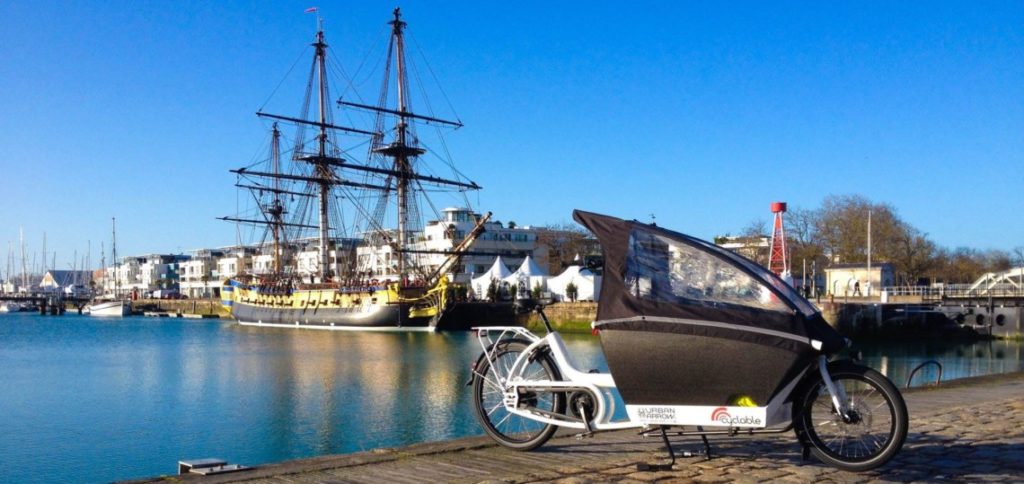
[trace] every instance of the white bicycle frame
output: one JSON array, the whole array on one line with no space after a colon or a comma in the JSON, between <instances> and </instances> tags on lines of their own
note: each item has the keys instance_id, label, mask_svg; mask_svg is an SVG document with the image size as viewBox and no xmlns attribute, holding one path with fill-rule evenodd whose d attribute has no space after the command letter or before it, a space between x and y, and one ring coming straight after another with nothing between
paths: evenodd
<instances>
[{"instance_id":1,"label":"white bicycle frame","mask_svg":"<svg viewBox=\"0 0 1024 484\"><path fill-rule=\"evenodd\" d=\"M652 425L696 425L714 427L728 427L763 428L789 424L791 420L791 403L786 401L807 370L799 374L790 382L764 407L657 406L658 413L664 414L666 410L671 410L673 417L668 420L644 417L645 406L626 406L631 418L623 421L612 421L615 411L614 395L616 385L611 373L589 373L580 371L574 366L562 339L557 331L552 331L542 338L522 327L479 327L474 329L489 364L488 369L503 390L503 405L507 412L537 421L569 428L592 431L650 427ZM518 406L521 389L548 391L587 391L595 397L592 419L589 423L567 417L555 418L547 414ZM559 381L526 379L523 375L533 356L547 347L563 380ZM520 338L530 343L507 370L498 367L494 350L500 341ZM827 357L819 356L818 368L835 408L845 418L848 414L848 401L842 389L834 384L826 368ZM754 415L762 418L757 424L717 420L714 414L730 413L734 415ZM489 375L478 375L485 379Z\"/></svg>"},{"instance_id":2,"label":"white bicycle frame","mask_svg":"<svg viewBox=\"0 0 1024 484\"><path fill-rule=\"evenodd\" d=\"M615 412L614 398L611 392L617 387L610 373L590 373L579 371L573 364L559 332L552 331L542 338L522 327L479 327L474 329L483 348L492 373L504 391L504 405L507 412L538 421L586 431L587 426L584 422L553 418L527 409L518 408L519 389L525 387L555 390L563 389L570 391L574 389L589 390L596 398L591 430L613 430L642 427L646 424L630 420L611 422ZM563 381L526 380L522 374L530 362L531 356L547 346ZM493 350L498 342L517 337L529 341L529 346L521 353L504 376L494 363L495 357Z\"/></svg>"}]
</instances>

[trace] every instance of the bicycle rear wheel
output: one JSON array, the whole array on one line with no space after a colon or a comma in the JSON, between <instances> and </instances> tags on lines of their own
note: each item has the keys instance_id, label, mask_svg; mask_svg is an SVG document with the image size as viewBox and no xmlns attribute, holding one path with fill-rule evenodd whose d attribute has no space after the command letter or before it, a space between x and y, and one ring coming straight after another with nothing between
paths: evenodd
<instances>
[{"instance_id":1,"label":"bicycle rear wheel","mask_svg":"<svg viewBox=\"0 0 1024 484\"><path fill-rule=\"evenodd\" d=\"M904 401L899 391L884 375L870 368L846 362L829 366L829 372L835 385L845 392L850 413L845 419L837 413L823 380L819 377L798 394L793 408L797 413L794 418L795 429L800 440L810 444L812 453L823 462L841 469L851 471L864 471L878 467L889 461L902 447L908 431L908 415Z\"/></svg>"},{"instance_id":2,"label":"bicycle rear wheel","mask_svg":"<svg viewBox=\"0 0 1024 484\"><path fill-rule=\"evenodd\" d=\"M484 358L475 370L472 388L475 413L485 432L503 446L517 450L528 451L543 445L557 431L557 426L537 421L508 411L504 403L504 388L501 381L508 376L508 372L516 360L528 346L525 342L517 341L500 342L492 349L494 358L493 365ZM528 412L538 410L555 414L564 413L565 393L539 392L523 392L518 397L518 410ZM532 359L521 374L524 379L556 381L560 379L554 363L547 354L534 354ZM500 372L502 379L497 378Z\"/></svg>"}]
</instances>

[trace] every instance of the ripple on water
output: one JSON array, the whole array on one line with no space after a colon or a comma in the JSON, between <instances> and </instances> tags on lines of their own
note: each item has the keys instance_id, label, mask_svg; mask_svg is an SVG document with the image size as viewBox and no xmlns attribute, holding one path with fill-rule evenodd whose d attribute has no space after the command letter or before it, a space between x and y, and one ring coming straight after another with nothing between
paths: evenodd
<instances>
[{"instance_id":1,"label":"ripple on water","mask_svg":"<svg viewBox=\"0 0 1024 484\"><path fill-rule=\"evenodd\" d=\"M242 327L221 321L131 317L114 321L75 315L44 317L32 314L0 315L0 462L6 481L95 482L175 473L177 459L219 457L235 463L257 464L324 454L349 452L483 434L472 415L467 382L469 366L479 351L475 337L466 333L424 334L391 334L309 331ZM887 373L901 387L910 368L927 359L941 360L947 378L1023 369L1020 342L986 342L963 345L885 345L863 349L867 362ZM567 345L580 369L606 368L596 337L567 335ZM934 377L924 374L914 380L923 383Z\"/></svg>"}]
</instances>

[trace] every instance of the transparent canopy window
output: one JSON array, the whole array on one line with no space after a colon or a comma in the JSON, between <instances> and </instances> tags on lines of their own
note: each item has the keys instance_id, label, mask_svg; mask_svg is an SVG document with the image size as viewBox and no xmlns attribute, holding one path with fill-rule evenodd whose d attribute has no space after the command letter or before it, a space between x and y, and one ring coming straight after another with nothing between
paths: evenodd
<instances>
[{"instance_id":1,"label":"transparent canopy window","mask_svg":"<svg viewBox=\"0 0 1024 484\"><path fill-rule=\"evenodd\" d=\"M651 300L675 304L698 304L707 306L736 305L774 311L791 312L790 308L767 287L737 267L706 251L654 233L634 229L630 235L626 264L625 283L634 296Z\"/></svg>"}]
</instances>

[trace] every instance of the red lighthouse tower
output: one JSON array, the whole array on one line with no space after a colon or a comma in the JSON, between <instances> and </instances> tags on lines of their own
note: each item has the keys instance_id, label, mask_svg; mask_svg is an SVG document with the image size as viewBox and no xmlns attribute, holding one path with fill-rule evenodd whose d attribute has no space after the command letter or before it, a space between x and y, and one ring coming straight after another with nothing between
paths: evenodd
<instances>
[{"instance_id":1,"label":"red lighthouse tower","mask_svg":"<svg viewBox=\"0 0 1024 484\"><path fill-rule=\"evenodd\" d=\"M783 213L785 213L787 206L785 202L773 202L771 205L771 210L774 215L774 220L770 248L769 263L768 267L771 271L784 278L790 277L789 256L787 248L783 225Z\"/></svg>"}]
</instances>

